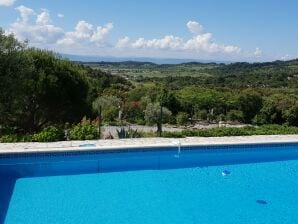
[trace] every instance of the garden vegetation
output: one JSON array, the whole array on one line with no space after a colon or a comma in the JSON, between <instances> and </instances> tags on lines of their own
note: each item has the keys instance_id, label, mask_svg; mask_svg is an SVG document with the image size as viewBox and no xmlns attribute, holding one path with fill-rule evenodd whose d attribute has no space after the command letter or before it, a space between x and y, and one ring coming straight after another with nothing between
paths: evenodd
<instances>
[{"instance_id":1,"label":"garden vegetation","mask_svg":"<svg viewBox=\"0 0 298 224\"><path fill-rule=\"evenodd\" d=\"M142 124L155 125L161 131L162 122L185 127L200 121L216 123L221 121L250 124L248 128L222 128L206 130L187 130L180 133L162 133L167 137L244 135L261 134L297 134L298 118L298 60L284 62L258 63L253 64L245 63L235 63L230 65L211 63L207 64L197 63L188 63L177 65L158 65L151 63L126 62L122 63L88 63L72 62L64 59L52 52L28 47L27 43L18 41L13 35L7 35L0 29L0 142L35 141L45 142L50 141L89 139L95 139L100 138L100 127L103 123L110 124Z\"/></svg>"}]
</instances>

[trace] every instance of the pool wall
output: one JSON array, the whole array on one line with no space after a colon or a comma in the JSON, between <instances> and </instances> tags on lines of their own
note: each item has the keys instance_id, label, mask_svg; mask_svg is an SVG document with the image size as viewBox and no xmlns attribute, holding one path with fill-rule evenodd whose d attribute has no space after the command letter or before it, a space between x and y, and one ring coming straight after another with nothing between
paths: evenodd
<instances>
[{"instance_id":1,"label":"pool wall","mask_svg":"<svg viewBox=\"0 0 298 224\"><path fill-rule=\"evenodd\" d=\"M207 146L182 146L179 150L179 146L152 148L133 148L109 150L83 150L79 148L75 150L66 152L52 152L2 154L0 156L0 176L6 176L18 178L25 177L48 176L77 174L119 171L153 169L165 169L208 166L215 165L226 165L231 164L265 162L284 160L294 160L298 159L298 143L285 143L281 144L255 144L233 145Z\"/></svg>"}]
</instances>

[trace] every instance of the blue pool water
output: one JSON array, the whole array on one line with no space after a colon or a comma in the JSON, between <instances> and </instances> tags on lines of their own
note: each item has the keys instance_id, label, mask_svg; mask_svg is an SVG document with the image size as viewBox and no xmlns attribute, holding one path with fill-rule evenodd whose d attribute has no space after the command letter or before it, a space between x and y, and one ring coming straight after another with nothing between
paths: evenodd
<instances>
[{"instance_id":1,"label":"blue pool water","mask_svg":"<svg viewBox=\"0 0 298 224\"><path fill-rule=\"evenodd\" d=\"M2 219L5 224L26 223L30 224L55 223L64 223L149 224L195 224L199 223L206 224L232 223L243 224L257 223L268 224L293 224L298 223L298 145L237 147L230 149L200 149L182 150L178 158L175 149L168 149L164 151L135 153L136 152L93 155L38 156L21 158L0 158L0 173L2 173L0 198L2 214L5 213Z\"/></svg>"}]
</instances>

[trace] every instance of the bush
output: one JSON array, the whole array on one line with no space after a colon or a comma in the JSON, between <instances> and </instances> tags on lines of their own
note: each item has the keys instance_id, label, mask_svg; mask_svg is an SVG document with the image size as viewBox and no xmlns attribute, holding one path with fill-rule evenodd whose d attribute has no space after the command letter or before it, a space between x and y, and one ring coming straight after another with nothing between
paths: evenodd
<instances>
[{"instance_id":1,"label":"bush","mask_svg":"<svg viewBox=\"0 0 298 224\"><path fill-rule=\"evenodd\" d=\"M183 112L179 112L176 117L176 123L179 125L185 125L187 124L189 119L189 115L187 113Z\"/></svg>"},{"instance_id":2,"label":"bush","mask_svg":"<svg viewBox=\"0 0 298 224\"><path fill-rule=\"evenodd\" d=\"M163 132L162 135L162 137L169 138L182 138L187 137L181 132Z\"/></svg>"},{"instance_id":3,"label":"bush","mask_svg":"<svg viewBox=\"0 0 298 224\"><path fill-rule=\"evenodd\" d=\"M264 125L256 129L255 134L262 135L273 135L290 134L298 134L298 127L289 126L281 125Z\"/></svg>"},{"instance_id":4,"label":"bush","mask_svg":"<svg viewBox=\"0 0 298 224\"><path fill-rule=\"evenodd\" d=\"M283 113L283 117L288 125L298 126L298 103L295 104L297 105L294 105L287 110L286 109Z\"/></svg>"},{"instance_id":5,"label":"bush","mask_svg":"<svg viewBox=\"0 0 298 224\"><path fill-rule=\"evenodd\" d=\"M136 124L139 125L145 125L146 123L146 121L142 119L138 119L137 121L136 119Z\"/></svg>"},{"instance_id":6,"label":"bush","mask_svg":"<svg viewBox=\"0 0 298 224\"><path fill-rule=\"evenodd\" d=\"M81 122L73 127L70 131L69 136L71 140L88 140L97 139L100 137L99 126L99 122L98 120L92 121L89 119L83 118Z\"/></svg>"},{"instance_id":7,"label":"bush","mask_svg":"<svg viewBox=\"0 0 298 224\"><path fill-rule=\"evenodd\" d=\"M121 129L117 129L118 138L120 139L131 138L141 138L142 136L138 131L137 129L133 130L133 129L129 127L127 130L123 127Z\"/></svg>"},{"instance_id":8,"label":"bush","mask_svg":"<svg viewBox=\"0 0 298 224\"><path fill-rule=\"evenodd\" d=\"M231 128L223 127L221 128L205 129L193 131L182 131L182 134L185 136L191 136L208 137L212 137L231 136L238 136L249 135L249 133L245 130L241 128Z\"/></svg>"},{"instance_id":9,"label":"bush","mask_svg":"<svg viewBox=\"0 0 298 224\"><path fill-rule=\"evenodd\" d=\"M119 114L119 105L121 105L121 99L120 99L115 96L100 96L94 101L92 105L94 112L96 112L98 114L102 113L101 114L102 118L104 122L108 122L115 121Z\"/></svg>"},{"instance_id":10,"label":"bush","mask_svg":"<svg viewBox=\"0 0 298 224\"><path fill-rule=\"evenodd\" d=\"M141 121L145 122L144 119L144 109L142 103L140 102L132 101L134 102L129 102L125 103L123 110L123 118L127 120L128 122L132 123L136 123Z\"/></svg>"},{"instance_id":11,"label":"bush","mask_svg":"<svg viewBox=\"0 0 298 224\"><path fill-rule=\"evenodd\" d=\"M35 142L51 142L64 140L64 133L63 129L59 129L59 128L53 126L49 126L38 133L33 135L32 140Z\"/></svg>"},{"instance_id":12,"label":"bush","mask_svg":"<svg viewBox=\"0 0 298 224\"><path fill-rule=\"evenodd\" d=\"M0 137L0 142L3 143L9 143L18 142L18 136L16 135L4 135Z\"/></svg>"},{"instance_id":13,"label":"bush","mask_svg":"<svg viewBox=\"0 0 298 224\"><path fill-rule=\"evenodd\" d=\"M228 112L227 115L227 120L233 121L237 121L242 122L243 120L243 112L239 110L232 110Z\"/></svg>"},{"instance_id":14,"label":"bush","mask_svg":"<svg viewBox=\"0 0 298 224\"><path fill-rule=\"evenodd\" d=\"M4 135L0 137L0 143L7 143L24 142L32 142L32 135L22 135L10 134L8 135Z\"/></svg>"},{"instance_id":15,"label":"bush","mask_svg":"<svg viewBox=\"0 0 298 224\"><path fill-rule=\"evenodd\" d=\"M181 132L165 132L163 133L163 137L175 138L188 137L195 137L193 136L202 137L213 137L234 136L238 136L261 135L273 135L294 134L298 134L298 127L294 127L277 125L265 125L258 127L248 126L240 128L227 127L217 128L208 129L194 130L184 130Z\"/></svg>"},{"instance_id":16,"label":"bush","mask_svg":"<svg viewBox=\"0 0 298 224\"><path fill-rule=\"evenodd\" d=\"M144 112L145 116L144 118L145 118L146 123L150 125L154 124L158 124L160 123L161 107L159 103L154 103L156 104L149 103L146 108ZM172 114L166 107L163 107L163 123L164 123L168 122Z\"/></svg>"},{"instance_id":17,"label":"bush","mask_svg":"<svg viewBox=\"0 0 298 224\"><path fill-rule=\"evenodd\" d=\"M197 119L203 120L207 120L208 114L207 110L200 110L196 112L195 117Z\"/></svg>"}]
</instances>

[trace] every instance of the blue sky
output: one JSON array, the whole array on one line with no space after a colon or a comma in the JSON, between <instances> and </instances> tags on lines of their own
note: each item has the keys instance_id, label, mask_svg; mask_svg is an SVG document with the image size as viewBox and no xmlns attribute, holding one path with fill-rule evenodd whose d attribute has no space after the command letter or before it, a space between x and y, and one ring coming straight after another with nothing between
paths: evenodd
<instances>
[{"instance_id":1,"label":"blue sky","mask_svg":"<svg viewBox=\"0 0 298 224\"><path fill-rule=\"evenodd\" d=\"M63 53L85 55L134 57L186 58L212 60L257 61L283 60L287 59L298 58L298 13L298 0L252 0L248 1L230 0L139 0L87 0L83 1L77 0L72 1L50 0L0 0L0 25L9 33L13 33L20 39L29 39L30 45L57 51Z\"/></svg>"}]
</instances>

